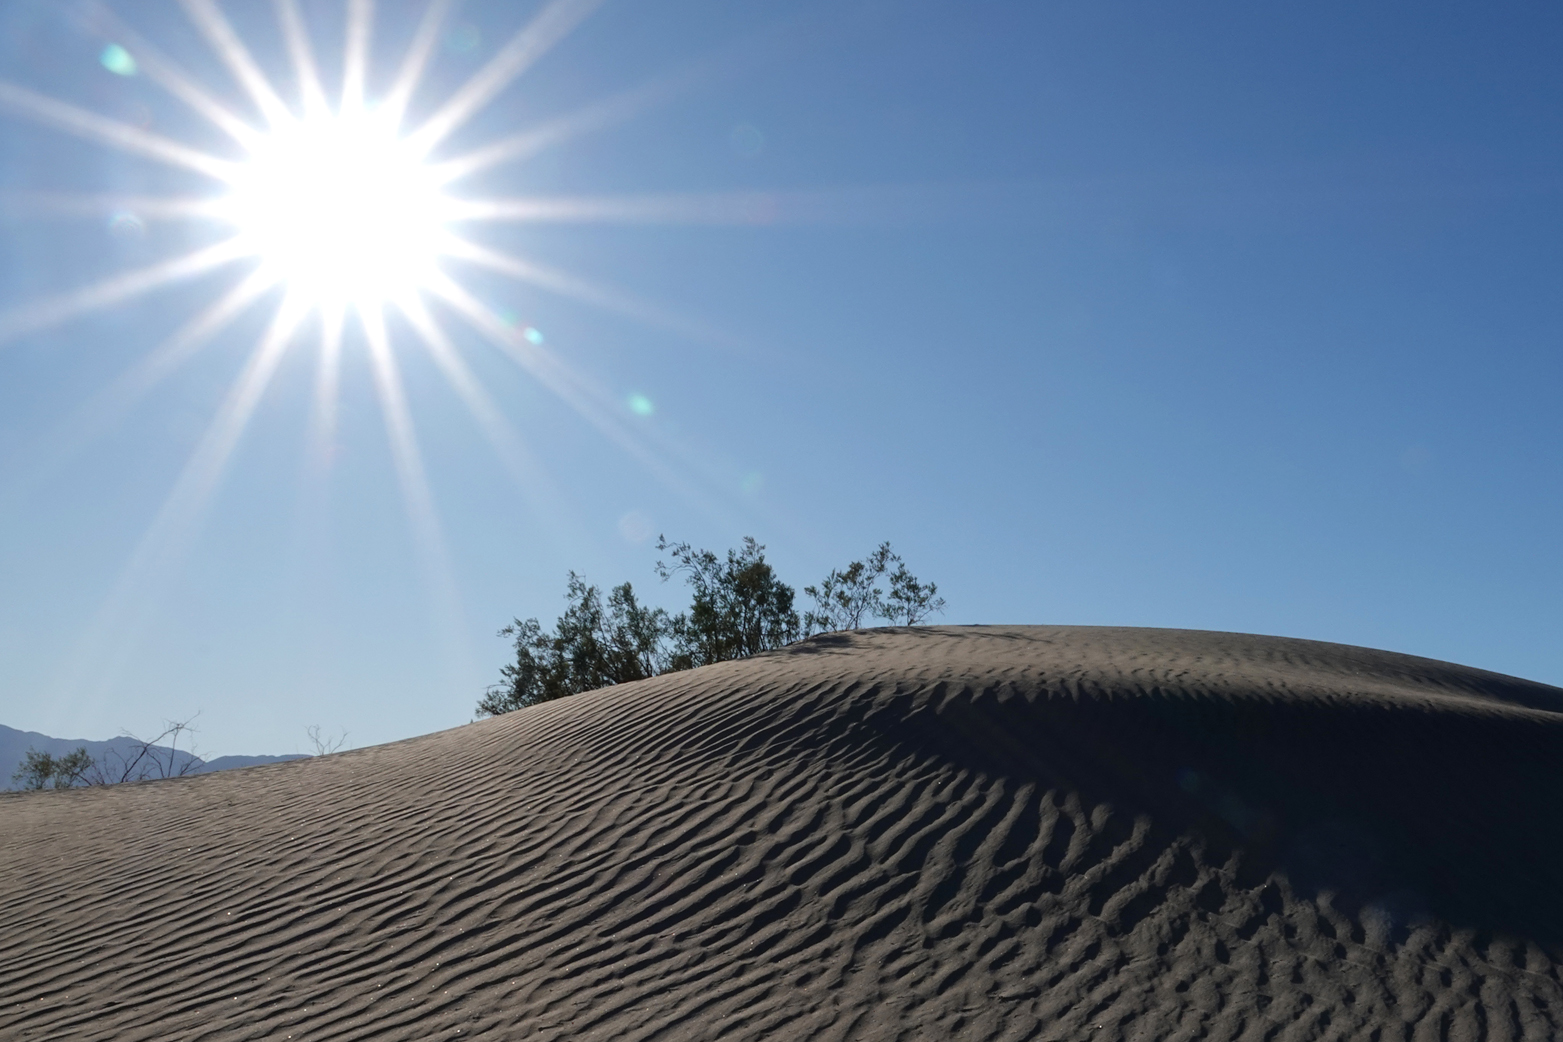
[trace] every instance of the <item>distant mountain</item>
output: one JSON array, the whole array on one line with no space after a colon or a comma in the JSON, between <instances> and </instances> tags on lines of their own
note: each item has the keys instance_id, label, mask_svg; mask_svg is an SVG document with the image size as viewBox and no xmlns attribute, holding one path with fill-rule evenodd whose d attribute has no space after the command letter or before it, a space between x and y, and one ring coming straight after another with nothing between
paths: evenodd
<instances>
[{"instance_id":1,"label":"distant mountain","mask_svg":"<svg viewBox=\"0 0 1563 1042\"><path fill-rule=\"evenodd\" d=\"M28 749L34 749L55 756L63 756L83 747L98 762L122 762L139 752L142 743L132 738L120 737L104 741L61 739L35 732L23 731L0 725L0 789L14 788L11 779L24 760ZM172 764L171 773L176 773L187 764L194 764L185 774L199 774L276 762L306 758L306 754L242 756L224 756L205 761L185 751L158 746L152 749L161 764Z\"/></svg>"}]
</instances>

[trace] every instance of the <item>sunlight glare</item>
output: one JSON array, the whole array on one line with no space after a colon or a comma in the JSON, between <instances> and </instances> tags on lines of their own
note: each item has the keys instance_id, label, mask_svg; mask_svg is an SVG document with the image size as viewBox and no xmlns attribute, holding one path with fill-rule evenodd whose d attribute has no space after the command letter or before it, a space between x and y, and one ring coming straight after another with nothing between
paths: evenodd
<instances>
[{"instance_id":1,"label":"sunlight glare","mask_svg":"<svg viewBox=\"0 0 1563 1042\"><path fill-rule=\"evenodd\" d=\"M259 144L236 176L225 208L244 245L279 282L316 305L373 307L414 294L429 283L443 248L448 207L431 173L383 120L365 113L318 116L276 127Z\"/></svg>"}]
</instances>

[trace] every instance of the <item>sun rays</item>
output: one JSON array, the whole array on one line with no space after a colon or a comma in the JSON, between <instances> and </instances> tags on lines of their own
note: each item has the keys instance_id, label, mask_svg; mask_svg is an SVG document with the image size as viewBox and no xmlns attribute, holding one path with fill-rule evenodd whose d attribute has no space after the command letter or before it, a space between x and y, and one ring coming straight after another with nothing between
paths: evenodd
<instances>
[{"instance_id":1,"label":"sun rays","mask_svg":"<svg viewBox=\"0 0 1563 1042\"><path fill-rule=\"evenodd\" d=\"M405 351L424 352L473 418L507 470L537 495L559 494L525 439L486 389L444 323L455 321L473 331L659 478L686 493L689 486L627 426L620 401L490 311L463 282L463 271L477 270L710 341L711 333L628 294L483 243L472 234L489 223L687 220L732 207L709 201L704 211L682 199L574 200L464 197L461 182L631 117L689 84L691 74L659 80L530 127L518 127L464 150L447 150L455 135L595 11L601 0L550 0L444 99L419 98L453 0L430 0L400 53L388 55L376 44L374 0L345 0L340 75L328 82L298 0L273 0L279 53L254 52L215 0L179 0L180 9L247 102L237 109L107 8L93 7L89 25L113 52L112 71L143 76L223 135L227 148L212 150L0 80L0 112L203 179L210 189L177 195L71 194L46 187L0 194L0 214L10 219L91 216L117 210L220 232L219 240L0 312L0 348L22 337L202 276L227 278L210 300L73 417L66 442L77 448L122 418L151 390L234 327L240 316L270 299L275 311L130 562L94 631L120 633L139 586L166 569L192 538L285 355L304 346L319 356L308 437L310 481L323 480L338 420L346 328L358 326L412 536L447 630L460 611L402 372ZM289 69L282 78L266 71L274 59Z\"/></svg>"}]
</instances>

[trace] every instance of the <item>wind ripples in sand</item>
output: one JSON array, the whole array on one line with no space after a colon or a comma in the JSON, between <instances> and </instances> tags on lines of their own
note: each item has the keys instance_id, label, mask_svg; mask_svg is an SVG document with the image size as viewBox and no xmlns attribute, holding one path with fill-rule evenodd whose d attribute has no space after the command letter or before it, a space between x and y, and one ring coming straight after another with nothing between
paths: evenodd
<instances>
[{"instance_id":1,"label":"wind ripples in sand","mask_svg":"<svg viewBox=\"0 0 1563 1042\"><path fill-rule=\"evenodd\" d=\"M1563 692L1524 681L1407 657L1300 641L1173 631L1017 627L874 631L821 638L779 653L586 695L440 734L335 756L178 781L0 798L0 1035L8 1039L851 1038L1551 1038L1559 1033L1563 858L1545 813L1563 797Z\"/></svg>"}]
</instances>

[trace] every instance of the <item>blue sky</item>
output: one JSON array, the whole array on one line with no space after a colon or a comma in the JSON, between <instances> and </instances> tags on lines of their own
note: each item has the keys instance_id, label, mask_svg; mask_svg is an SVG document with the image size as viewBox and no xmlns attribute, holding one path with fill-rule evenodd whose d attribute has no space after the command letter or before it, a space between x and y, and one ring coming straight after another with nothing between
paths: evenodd
<instances>
[{"instance_id":1,"label":"blue sky","mask_svg":"<svg viewBox=\"0 0 1563 1042\"><path fill-rule=\"evenodd\" d=\"M330 465L309 470L319 335L306 329L281 362L207 506L170 528L140 567L136 555L276 307L267 296L120 416L103 411L104 390L236 281L241 264L0 341L0 723L92 739L198 713L209 754L292 752L313 724L368 745L463 723L507 656L495 631L513 616L557 616L568 569L678 605L683 592L657 583L655 533L720 550L754 534L786 579L801 587L887 539L948 597L947 622L1124 624L1271 633L1383 647L1563 684L1559 381L1562 15L1554 5L1338 4L728 3L604 3L440 147L445 158L649 85L651 98L630 116L461 183L457 195L638 200L664 219L474 226L473 239L568 274L618 304L612 308L450 261L446 270L505 322L538 331L552 356L600 395L596 424L449 314L441 322L538 469L509 468L403 322L390 329L445 554L430 554L406 508L362 336L349 330ZM218 240L209 223L120 217L104 202L75 217L41 213L35 192L212 196L212 180L0 112L0 324L38 301ZM228 157L234 145L145 76L112 73L85 7L40 0L0 1L0 80ZM429 115L529 22L539 5L469 1L450 13L409 117ZM119 15L246 121L261 117L176 3L116 3ZM292 76L270 4L223 5L278 91L292 100ZM377 6L368 94L388 85L424 6L387 0ZM339 75L343 5L302 3L327 82Z\"/></svg>"}]
</instances>

